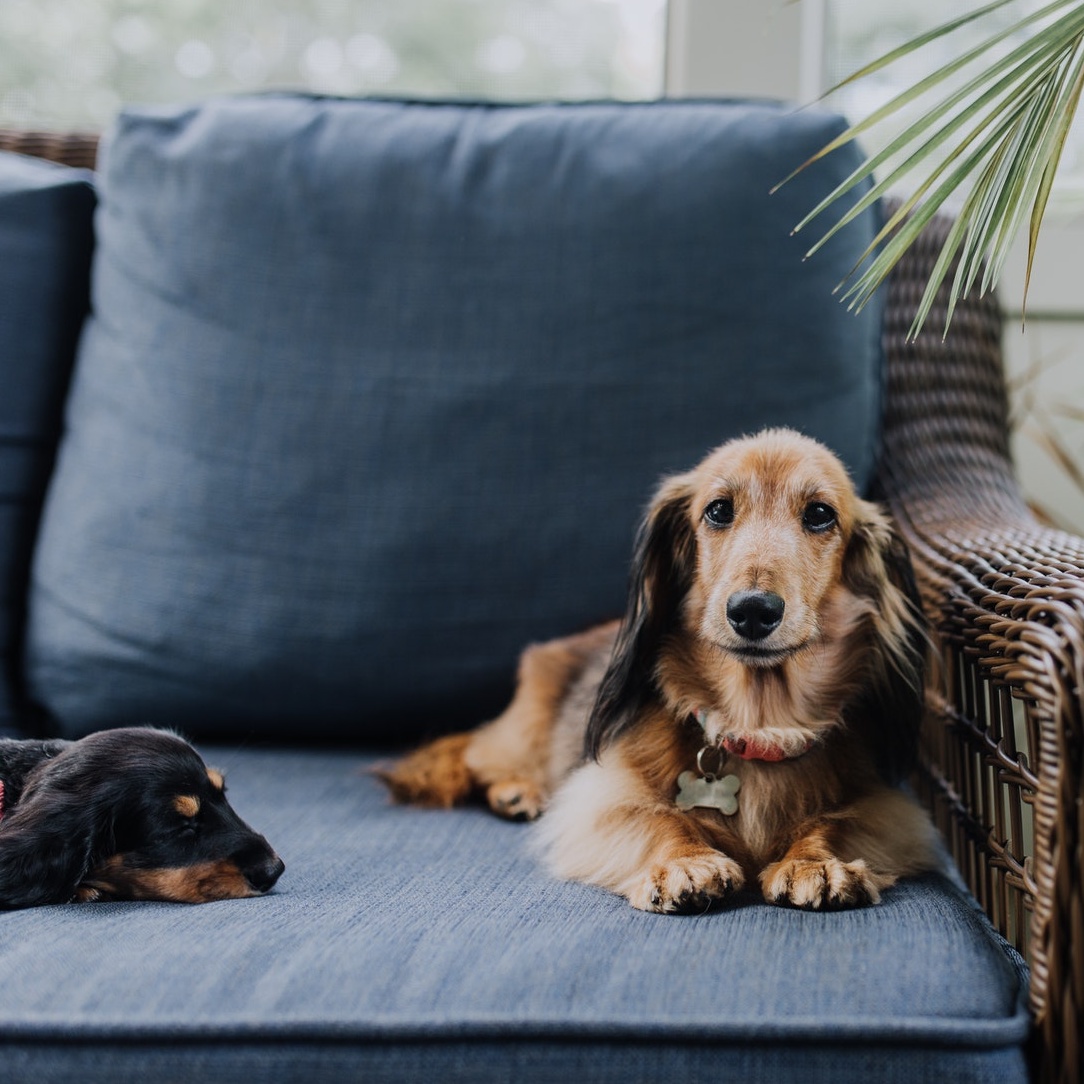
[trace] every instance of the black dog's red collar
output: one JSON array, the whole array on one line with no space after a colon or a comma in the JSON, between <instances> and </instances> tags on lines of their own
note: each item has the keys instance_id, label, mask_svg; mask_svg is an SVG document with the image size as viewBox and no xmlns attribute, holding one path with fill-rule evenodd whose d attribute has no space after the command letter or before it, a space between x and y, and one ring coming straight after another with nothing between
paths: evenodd
<instances>
[{"instance_id":1,"label":"black dog's red collar","mask_svg":"<svg viewBox=\"0 0 1084 1084\"><path fill-rule=\"evenodd\" d=\"M4 792L4 783L2 779L0 779L0 821L2 821L5 813Z\"/></svg>"}]
</instances>

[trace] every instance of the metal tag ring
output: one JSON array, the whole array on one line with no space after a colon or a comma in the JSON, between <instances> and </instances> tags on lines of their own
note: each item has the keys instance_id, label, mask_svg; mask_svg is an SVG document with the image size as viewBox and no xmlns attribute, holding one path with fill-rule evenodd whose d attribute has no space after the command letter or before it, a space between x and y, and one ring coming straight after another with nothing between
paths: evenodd
<instances>
[{"instance_id":1,"label":"metal tag ring","mask_svg":"<svg viewBox=\"0 0 1084 1084\"><path fill-rule=\"evenodd\" d=\"M724 751L717 746L707 744L698 751L696 759L697 768L703 777L709 781L717 778L725 763L726 757Z\"/></svg>"}]
</instances>

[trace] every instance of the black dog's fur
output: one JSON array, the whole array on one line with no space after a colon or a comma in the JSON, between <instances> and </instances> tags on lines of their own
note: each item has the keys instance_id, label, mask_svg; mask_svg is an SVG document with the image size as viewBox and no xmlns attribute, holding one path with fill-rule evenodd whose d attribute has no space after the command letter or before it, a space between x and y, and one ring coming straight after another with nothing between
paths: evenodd
<instances>
[{"instance_id":1,"label":"black dog's fur","mask_svg":"<svg viewBox=\"0 0 1084 1084\"><path fill-rule=\"evenodd\" d=\"M0 820L0 910L68 902L116 899L151 899L193 903L261 895L273 887L285 867L264 838L246 825L228 803L221 774L208 767L188 742L169 732L148 728L125 728L96 733L75 742L0 740L0 780L3 784L3 808Z\"/></svg>"}]
</instances>

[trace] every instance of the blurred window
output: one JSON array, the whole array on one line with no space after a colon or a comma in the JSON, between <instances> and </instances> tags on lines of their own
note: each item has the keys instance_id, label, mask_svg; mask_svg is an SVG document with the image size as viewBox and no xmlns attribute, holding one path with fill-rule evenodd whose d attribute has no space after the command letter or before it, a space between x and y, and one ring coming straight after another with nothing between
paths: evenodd
<instances>
[{"instance_id":1,"label":"blurred window","mask_svg":"<svg viewBox=\"0 0 1084 1084\"><path fill-rule=\"evenodd\" d=\"M104 128L123 103L189 102L215 93L291 89L334 95L430 96L504 100L544 99L655 98L663 94L666 0L0 0L0 126L59 128Z\"/></svg>"}]
</instances>

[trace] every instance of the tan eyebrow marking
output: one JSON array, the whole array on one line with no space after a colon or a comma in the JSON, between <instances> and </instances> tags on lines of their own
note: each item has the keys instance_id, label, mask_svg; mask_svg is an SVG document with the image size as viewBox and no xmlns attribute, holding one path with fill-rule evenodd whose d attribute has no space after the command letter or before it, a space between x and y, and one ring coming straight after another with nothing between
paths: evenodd
<instances>
[{"instance_id":1,"label":"tan eyebrow marking","mask_svg":"<svg viewBox=\"0 0 1084 1084\"><path fill-rule=\"evenodd\" d=\"M200 803L197 797L189 795L181 795L175 798L173 805L175 809L180 815L188 818L195 817L199 811L200 807Z\"/></svg>"},{"instance_id":2,"label":"tan eyebrow marking","mask_svg":"<svg viewBox=\"0 0 1084 1084\"><path fill-rule=\"evenodd\" d=\"M207 768L207 776L213 787L219 790L223 790L225 785L222 773L217 770L212 768Z\"/></svg>"}]
</instances>

